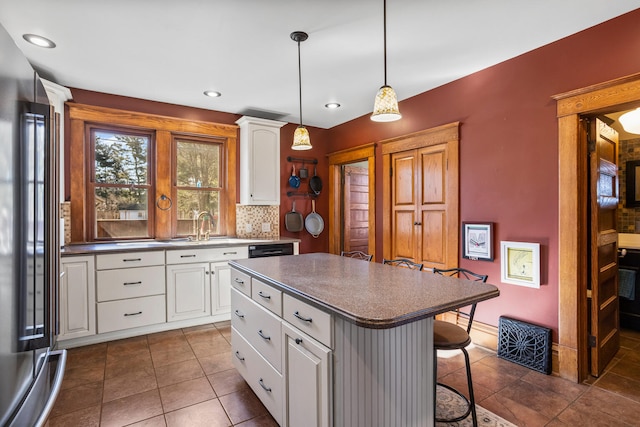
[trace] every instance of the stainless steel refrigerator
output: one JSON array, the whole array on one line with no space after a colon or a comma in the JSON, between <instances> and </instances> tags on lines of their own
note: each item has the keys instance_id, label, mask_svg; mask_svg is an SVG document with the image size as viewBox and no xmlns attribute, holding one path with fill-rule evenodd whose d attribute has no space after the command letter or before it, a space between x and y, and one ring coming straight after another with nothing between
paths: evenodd
<instances>
[{"instance_id":1,"label":"stainless steel refrigerator","mask_svg":"<svg viewBox=\"0 0 640 427\"><path fill-rule=\"evenodd\" d=\"M57 288L59 280L59 265L57 173L57 142L52 131L55 127L45 90L29 63L4 28L0 26L0 426L28 427L41 425L45 422L61 384L66 358L66 351L54 351L57 313Z\"/></svg>"}]
</instances>

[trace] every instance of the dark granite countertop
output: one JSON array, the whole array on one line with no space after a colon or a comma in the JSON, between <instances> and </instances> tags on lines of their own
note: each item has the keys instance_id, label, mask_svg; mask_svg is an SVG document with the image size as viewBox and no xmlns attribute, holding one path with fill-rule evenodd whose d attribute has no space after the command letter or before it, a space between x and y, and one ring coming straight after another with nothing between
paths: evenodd
<instances>
[{"instance_id":1,"label":"dark granite countertop","mask_svg":"<svg viewBox=\"0 0 640 427\"><path fill-rule=\"evenodd\" d=\"M378 329L391 328L439 314L460 307L499 296L499 290L494 285L438 275L426 271L422 272L323 253L314 253L295 256L288 256L229 261L230 265L287 293L298 297L323 310L342 317L359 326Z\"/></svg>"},{"instance_id":2,"label":"dark granite countertop","mask_svg":"<svg viewBox=\"0 0 640 427\"><path fill-rule=\"evenodd\" d=\"M124 242L94 243L68 245L61 249L61 255L82 255L98 253L115 253L141 251L152 251L157 250L197 248L226 247L259 244L280 243L299 242L301 239L288 238L284 237L277 239L258 239L226 237L224 238L212 238L206 241L189 241L185 239L179 239L167 241L153 240L128 241Z\"/></svg>"}]
</instances>

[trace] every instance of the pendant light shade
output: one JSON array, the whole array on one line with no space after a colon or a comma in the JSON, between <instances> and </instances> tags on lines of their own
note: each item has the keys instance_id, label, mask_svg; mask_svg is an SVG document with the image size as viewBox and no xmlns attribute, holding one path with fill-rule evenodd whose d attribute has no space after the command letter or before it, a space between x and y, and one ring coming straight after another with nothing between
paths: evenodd
<instances>
[{"instance_id":1,"label":"pendant light shade","mask_svg":"<svg viewBox=\"0 0 640 427\"><path fill-rule=\"evenodd\" d=\"M640 108L633 110L628 112L621 115L618 120L626 132L636 134L640 134Z\"/></svg>"},{"instance_id":2,"label":"pendant light shade","mask_svg":"<svg viewBox=\"0 0 640 427\"><path fill-rule=\"evenodd\" d=\"M399 111L396 93L387 83L387 69L386 46L386 0L383 0L383 7L384 47L384 84L378 91L375 99L373 112L370 118L374 121L381 122L386 122L398 120L402 117Z\"/></svg>"},{"instance_id":3,"label":"pendant light shade","mask_svg":"<svg viewBox=\"0 0 640 427\"><path fill-rule=\"evenodd\" d=\"M302 100L301 77L300 43L308 39L308 34L301 31L295 31L290 34L291 39L297 42L298 48L299 95L299 105L300 123L294 133L293 142L291 149L296 150L310 150L312 147L308 130L302 125Z\"/></svg>"}]
</instances>

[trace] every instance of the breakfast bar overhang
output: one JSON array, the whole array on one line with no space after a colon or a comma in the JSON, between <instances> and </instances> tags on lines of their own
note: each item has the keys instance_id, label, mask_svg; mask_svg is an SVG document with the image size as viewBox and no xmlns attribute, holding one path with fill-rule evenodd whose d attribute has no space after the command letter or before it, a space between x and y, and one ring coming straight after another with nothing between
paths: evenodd
<instances>
[{"instance_id":1,"label":"breakfast bar overhang","mask_svg":"<svg viewBox=\"0 0 640 427\"><path fill-rule=\"evenodd\" d=\"M306 404L305 397L313 401L319 425L352 426L433 426L435 381L434 376L433 323L434 315L499 296L499 290L493 285L417 271L323 253L231 261L234 290L232 294L232 344L235 357L234 364L281 425L295 425L297 407ZM266 393L262 377L259 388L253 384L256 371L245 367L236 346L245 352L256 352L259 363L272 362L261 349L262 338L244 338L254 333L245 328L246 312L256 311L243 301L250 299L260 309L267 307L269 316L281 318L283 339L273 358L281 357L281 362L269 364L282 379L282 387ZM297 343L302 346L310 342L327 347L328 366L311 373L311 380L324 376L327 382L326 393L314 390L304 397L291 377L295 369L298 377L301 373L295 364L295 357L286 346ZM309 312L330 319L328 330L315 331ZM275 309L266 306L279 298L282 303ZM301 335L287 344L287 335ZM274 397L274 402L264 401Z\"/></svg>"}]
</instances>

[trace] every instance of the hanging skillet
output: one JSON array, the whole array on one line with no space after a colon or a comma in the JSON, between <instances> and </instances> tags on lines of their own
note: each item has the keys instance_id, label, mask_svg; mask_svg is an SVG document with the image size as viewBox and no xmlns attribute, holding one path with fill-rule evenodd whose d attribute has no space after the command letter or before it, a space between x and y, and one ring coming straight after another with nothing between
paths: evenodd
<instances>
[{"instance_id":1,"label":"hanging skillet","mask_svg":"<svg viewBox=\"0 0 640 427\"><path fill-rule=\"evenodd\" d=\"M295 171L295 165L293 165L292 168L292 175L290 176L288 181L290 186L295 189L299 188L300 184L300 178L296 176Z\"/></svg>"},{"instance_id":2,"label":"hanging skillet","mask_svg":"<svg viewBox=\"0 0 640 427\"><path fill-rule=\"evenodd\" d=\"M324 221L322 217L315 211L315 198L312 201L312 211L305 219L305 227L308 232L316 239L322 232L324 228Z\"/></svg>"},{"instance_id":3,"label":"hanging skillet","mask_svg":"<svg viewBox=\"0 0 640 427\"><path fill-rule=\"evenodd\" d=\"M322 182L321 178L317 175L317 167L318 166L314 165L314 176L309 180L309 184L310 188L313 192L315 195L319 195L322 189Z\"/></svg>"},{"instance_id":4,"label":"hanging skillet","mask_svg":"<svg viewBox=\"0 0 640 427\"><path fill-rule=\"evenodd\" d=\"M286 213L285 218L285 225L286 229L290 232L297 232L301 231L304 227L303 222L303 218L300 212L295 211L295 200L293 200L292 205L292 211Z\"/></svg>"}]
</instances>

